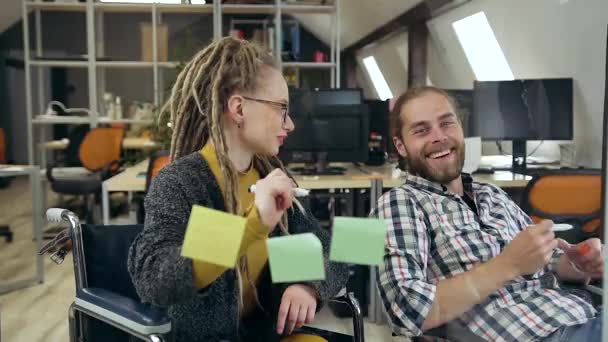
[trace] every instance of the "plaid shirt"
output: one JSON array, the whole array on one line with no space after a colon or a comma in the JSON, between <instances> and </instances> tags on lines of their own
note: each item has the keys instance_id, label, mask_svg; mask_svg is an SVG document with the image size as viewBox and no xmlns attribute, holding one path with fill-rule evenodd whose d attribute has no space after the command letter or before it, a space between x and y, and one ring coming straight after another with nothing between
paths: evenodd
<instances>
[{"instance_id":1,"label":"plaid shirt","mask_svg":"<svg viewBox=\"0 0 608 342\"><path fill-rule=\"evenodd\" d=\"M462 197L450 192L444 186L413 175L408 175L405 184L386 193L378 200L378 209L371 214L384 220L387 227L387 234L384 261L378 272L378 284L385 308L389 315L394 332L401 335L422 335L421 328L431 308L439 281L467 271L497 256L516 235L533 222L500 188L493 185L474 182L469 175L462 174L464 189L476 205L469 206ZM564 253L557 248L548 266L532 275L517 277L460 316L456 321L478 336L489 341L528 341L546 337L561 327L584 323L596 315L596 310L586 301L559 288L553 269L556 261Z\"/></svg>"}]
</instances>

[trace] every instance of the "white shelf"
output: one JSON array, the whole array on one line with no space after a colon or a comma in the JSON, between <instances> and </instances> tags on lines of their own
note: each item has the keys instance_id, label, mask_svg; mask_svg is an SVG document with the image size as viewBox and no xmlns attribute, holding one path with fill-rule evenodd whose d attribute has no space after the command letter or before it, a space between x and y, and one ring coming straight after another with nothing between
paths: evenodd
<instances>
[{"instance_id":1,"label":"white shelf","mask_svg":"<svg viewBox=\"0 0 608 342\"><path fill-rule=\"evenodd\" d=\"M177 66L180 62L158 62L158 66L162 68L176 68Z\"/></svg>"},{"instance_id":2,"label":"white shelf","mask_svg":"<svg viewBox=\"0 0 608 342\"><path fill-rule=\"evenodd\" d=\"M110 119L106 117L99 117L98 120L99 123L114 123L135 124L153 124L155 120L148 120L128 119Z\"/></svg>"},{"instance_id":3,"label":"white shelf","mask_svg":"<svg viewBox=\"0 0 608 342\"><path fill-rule=\"evenodd\" d=\"M143 13L152 12L152 4L125 3L94 3L94 7L96 11L103 12L128 13Z\"/></svg>"},{"instance_id":4,"label":"white shelf","mask_svg":"<svg viewBox=\"0 0 608 342\"><path fill-rule=\"evenodd\" d=\"M44 115L40 115L35 117L32 121L32 123L37 124L44 124L48 125L59 124L87 124L91 123L93 119L87 116L81 117L83 116L55 116L53 117Z\"/></svg>"},{"instance_id":5,"label":"white shelf","mask_svg":"<svg viewBox=\"0 0 608 342\"><path fill-rule=\"evenodd\" d=\"M199 4L195 5L189 4L157 4L157 11L164 13L202 13L213 14L213 4L205 4L203 5Z\"/></svg>"},{"instance_id":6,"label":"white shelf","mask_svg":"<svg viewBox=\"0 0 608 342\"><path fill-rule=\"evenodd\" d=\"M251 5L233 4L221 5L221 10L223 14L275 14L276 5Z\"/></svg>"},{"instance_id":7,"label":"white shelf","mask_svg":"<svg viewBox=\"0 0 608 342\"><path fill-rule=\"evenodd\" d=\"M29 1L25 3L28 9L36 9L48 11L74 12L86 12L86 3L65 3L43 2L33 2Z\"/></svg>"},{"instance_id":8,"label":"white shelf","mask_svg":"<svg viewBox=\"0 0 608 342\"><path fill-rule=\"evenodd\" d=\"M285 68L291 67L294 68L299 68L318 69L331 68L335 67L335 63L327 62L318 63L314 62L283 62L282 65Z\"/></svg>"},{"instance_id":9,"label":"white shelf","mask_svg":"<svg viewBox=\"0 0 608 342\"><path fill-rule=\"evenodd\" d=\"M108 68L151 68L154 66L154 62L148 61L95 61L93 66ZM30 62L32 66L58 67L62 67L85 68L89 66L87 61L54 60L33 60ZM179 62L157 62L158 66L164 68L175 68Z\"/></svg>"},{"instance_id":10,"label":"white shelf","mask_svg":"<svg viewBox=\"0 0 608 342\"><path fill-rule=\"evenodd\" d=\"M202 5L198 4L193 5L189 4L146 4L124 3L95 3L94 6L96 10L102 12L125 13L143 13L152 12L153 7L156 5L157 11L164 13L204 13L213 14L213 5L207 4Z\"/></svg>"},{"instance_id":11,"label":"white shelf","mask_svg":"<svg viewBox=\"0 0 608 342\"><path fill-rule=\"evenodd\" d=\"M151 68L155 65L153 62L143 61L99 61L94 64L98 67L113 68Z\"/></svg>"},{"instance_id":12,"label":"white shelf","mask_svg":"<svg viewBox=\"0 0 608 342\"><path fill-rule=\"evenodd\" d=\"M87 61L53 60L36 60L34 59L30 61L31 65L35 66L58 67L64 67L85 68L89 66Z\"/></svg>"},{"instance_id":13,"label":"white shelf","mask_svg":"<svg viewBox=\"0 0 608 342\"><path fill-rule=\"evenodd\" d=\"M314 14L330 14L336 12L336 7L333 5L288 5L284 4L280 6L282 12L288 14L307 14L305 13Z\"/></svg>"}]
</instances>

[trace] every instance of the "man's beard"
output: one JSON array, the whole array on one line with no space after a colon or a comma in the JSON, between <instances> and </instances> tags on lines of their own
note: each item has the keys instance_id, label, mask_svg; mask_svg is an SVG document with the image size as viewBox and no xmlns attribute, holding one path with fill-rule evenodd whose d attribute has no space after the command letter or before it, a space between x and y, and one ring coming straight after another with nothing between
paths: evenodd
<instances>
[{"instance_id":1,"label":"man's beard","mask_svg":"<svg viewBox=\"0 0 608 342\"><path fill-rule=\"evenodd\" d=\"M415 155L408 152L407 163L408 172L434 182L442 184L447 184L449 183L461 175L465 157L465 147L463 143L461 144L455 144L451 147L456 149L454 150L456 158L450 163L439 169L433 168L429 165L429 161L427 158L428 153L422 151L420 155Z\"/></svg>"}]
</instances>

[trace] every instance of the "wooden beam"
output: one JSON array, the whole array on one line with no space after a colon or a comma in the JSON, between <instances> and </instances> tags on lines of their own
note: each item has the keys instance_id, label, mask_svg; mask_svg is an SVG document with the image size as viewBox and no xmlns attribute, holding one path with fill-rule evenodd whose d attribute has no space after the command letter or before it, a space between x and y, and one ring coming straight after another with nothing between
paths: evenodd
<instances>
[{"instance_id":1,"label":"wooden beam","mask_svg":"<svg viewBox=\"0 0 608 342\"><path fill-rule=\"evenodd\" d=\"M420 22L409 26L408 31L408 87L423 86L426 84L427 72L427 56L428 28L424 22Z\"/></svg>"},{"instance_id":2,"label":"wooden beam","mask_svg":"<svg viewBox=\"0 0 608 342\"><path fill-rule=\"evenodd\" d=\"M345 48L342 52L348 55L393 33L408 29L412 25L418 23L423 23L430 19L433 12L455 0L425 0L423 1L387 23L373 31L361 39Z\"/></svg>"},{"instance_id":3,"label":"wooden beam","mask_svg":"<svg viewBox=\"0 0 608 342\"><path fill-rule=\"evenodd\" d=\"M360 88L360 86L357 77L357 62L355 54L341 54L341 62L343 66L342 78L341 83L342 87L349 88Z\"/></svg>"}]
</instances>

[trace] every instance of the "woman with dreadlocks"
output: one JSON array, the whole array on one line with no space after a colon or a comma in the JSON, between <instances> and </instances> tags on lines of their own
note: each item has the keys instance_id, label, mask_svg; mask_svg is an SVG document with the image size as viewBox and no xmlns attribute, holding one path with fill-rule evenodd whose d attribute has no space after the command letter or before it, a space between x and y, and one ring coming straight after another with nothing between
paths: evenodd
<instances>
[{"instance_id":1,"label":"woman with dreadlocks","mask_svg":"<svg viewBox=\"0 0 608 342\"><path fill-rule=\"evenodd\" d=\"M347 275L345 266L327 261L330 238L314 218L301 207L293 196L294 183L276 156L281 145L295 126L288 114L288 90L280 69L275 66L273 58L256 45L242 40L225 38L210 45L195 55L178 76L165 109L170 112L172 125L171 158L173 162L162 170L152 184L145 200L146 215L144 229L131 246L128 265L135 287L142 300L168 309L174 323L177 341L319 341L318 337L292 334L293 330L313 321L317 308L346 285ZM246 231L240 247L237 266L233 269L184 258L180 253L192 205L199 205L246 217ZM327 277L325 281L290 284L272 284L269 275L266 241L270 236L313 232L322 241ZM254 183L256 187L255 195L247 191Z\"/></svg>"}]
</instances>

